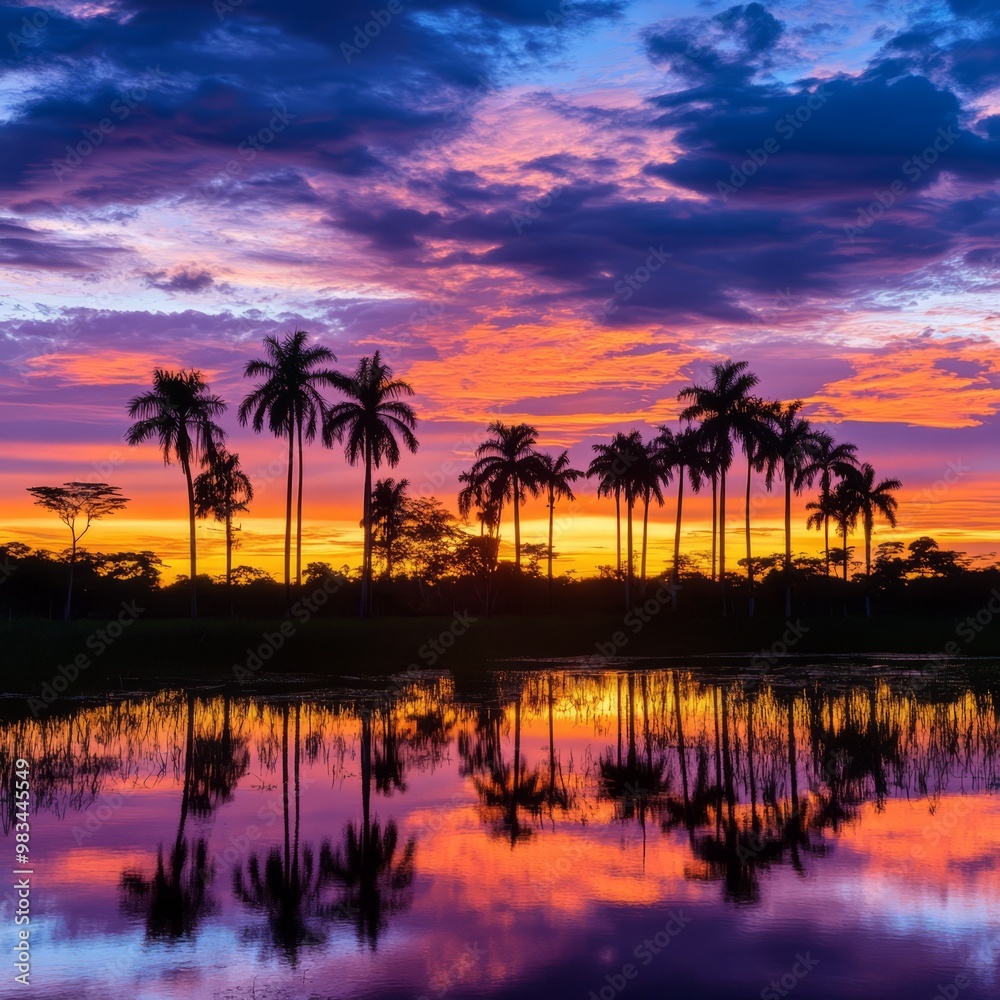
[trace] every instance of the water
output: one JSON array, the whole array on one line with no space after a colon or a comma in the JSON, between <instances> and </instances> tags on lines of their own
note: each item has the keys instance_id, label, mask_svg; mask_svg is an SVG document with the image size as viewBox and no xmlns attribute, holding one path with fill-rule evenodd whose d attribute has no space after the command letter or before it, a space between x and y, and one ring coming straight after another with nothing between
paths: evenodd
<instances>
[{"instance_id":1,"label":"water","mask_svg":"<svg viewBox=\"0 0 1000 1000\"><path fill-rule=\"evenodd\" d=\"M16 758L28 759L31 772L31 994L48 1000L206 998L636 998L994 998L1000 969L1000 817L997 763L1000 741L996 686L978 690L962 681L916 693L907 675L887 670L850 682L845 668L809 672L771 685L676 670L592 672L545 668L528 673L500 672L456 684L446 677L334 691L261 696L181 691L81 703L39 720L9 708L0 746L6 796ZM13 944L13 898L8 883L1 886L5 944ZM14 859L13 804L3 801L3 850ZM0 995L28 995L5 960Z\"/></svg>"}]
</instances>

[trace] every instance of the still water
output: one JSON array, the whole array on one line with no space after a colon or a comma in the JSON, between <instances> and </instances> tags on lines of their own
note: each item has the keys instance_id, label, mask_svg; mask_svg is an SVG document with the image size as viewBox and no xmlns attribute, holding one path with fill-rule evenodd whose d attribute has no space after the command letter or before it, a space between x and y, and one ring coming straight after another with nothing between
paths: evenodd
<instances>
[{"instance_id":1,"label":"still water","mask_svg":"<svg viewBox=\"0 0 1000 1000\"><path fill-rule=\"evenodd\" d=\"M577 671L543 665L531 672L503 671L457 682L446 676L354 688L251 696L218 690L176 691L76 704L40 718L8 708L1 738L3 852L13 861L15 812L10 790L18 757L29 762L31 787L31 988L14 984L13 961L4 959L0 994L57 1000L213 998L626 998L882 998L975 1000L1000 994L1000 718L996 685L916 685L902 673L808 672L770 684L680 670ZM13 875L0 886L5 946L14 942Z\"/></svg>"}]
</instances>

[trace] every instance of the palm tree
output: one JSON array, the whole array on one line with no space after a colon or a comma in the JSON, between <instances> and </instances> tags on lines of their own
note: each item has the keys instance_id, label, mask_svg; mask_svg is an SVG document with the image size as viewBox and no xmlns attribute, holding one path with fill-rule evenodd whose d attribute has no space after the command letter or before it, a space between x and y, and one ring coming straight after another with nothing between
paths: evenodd
<instances>
[{"instance_id":1,"label":"palm tree","mask_svg":"<svg viewBox=\"0 0 1000 1000\"><path fill-rule=\"evenodd\" d=\"M774 428L781 404L765 401L757 397L748 397L735 414L733 429L736 436L740 441L747 458L747 474L745 498L745 532L748 598L748 616L753 617L755 600L751 532L751 502L752 476L754 472L763 472L773 463L776 452L776 439ZM769 476L766 485L770 491L771 482Z\"/></svg>"},{"instance_id":2,"label":"palm tree","mask_svg":"<svg viewBox=\"0 0 1000 1000\"><path fill-rule=\"evenodd\" d=\"M598 480L597 497L613 496L615 500L616 530L617 573L620 579L622 575L621 537L621 499L628 471L636 459L634 448L637 432L627 435L618 431L609 444L596 444L591 447L596 455L587 468L587 476Z\"/></svg>"},{"instance_id":3,"label":"palm tree","mask_svg":"<svg viewBox=\"0 0 1000 1000\"><path fill-rule=\"evenodd\" d=\"M804 403L800 400L795 400L780 408L776 415L774 428L775 436L773 459L766 470L769 489L775 472L779 471L784 484L784 522L785 544L784 564L785 584L785 616L791 616L791 503L792 491L799 495L805 487L811 485L819 471L816 461L821 436L813 430L808 420L797 416Z\"/></svg>"},{"instance_id":4,"label":"palm tree","mask_svg":"<svg viewBox=\"0 0 1000 1000\"><path fill-rule=\"evenodd\" d=\"M698 429L688 427L674 434L665 426L660 426L660 447L665 467L677 470L678 493L674 545L673 565L671 579L673 586L672 603L676 608L676 591L679 580L680 545L685 472L694 492L699 493L705 479L710 473L711 465L710 456L706 450L704 437Z\"/></svg>"},{"instance_id":5,"label":"palm tree","mask_svg":"<svg viewBox=\"0 0 1000 1000\"><path fill-rule=\"evenodd\" d=\"M712 383L706 386L692 385L681 390L678 399L691 402L680 415L682 420L699 420L703 431L711 445L718 464L719 576L724 595L725 567L726 474L733 460L733 433L751 391L758 383L758 377L750 371L747 362L726 361L712 365Z\"/></svg>"},{"instance_id":6,"label":"palm tree","mask_svg":"<svg viewBox=\"0 0 1000 1000\"><path fill-rule=\"evenodd\" d=\"M477 449L475 462L470 472L471 480L502 509L503 502L513 503L515 558L516 571L521 572L520 505L526 500L527 493L538 497L544 468L534 447L537 437L537 429L525 423L510 425L497 421L489 425L488 430L491 435Z\"/></svg>"},{"instance_id":7,"label":"palm tree","mask_svg":"<svg viewBox=\"0 0 1000 1000\"><path fill-rule=\"evenodd\" d=\"M308 442L315 438L319 421L325 411L326 403L320 391L322 387L340 387L344 378L338 371L322 366L337 360L333 352L323 346L307 346L309 333L298 330L280 340L272 335L262 339L266 357L249 360L244 368L244 377L261 379L240 405L238 414L241 427L251 421L254 432L261 433L265 425L276 438L288 438L285 548L284 569L286 608L291 604L291 535L294 455L296 442L298 450L298 487L296 533L296 587L301 583L302 504L303 492L303 435Z\"/></svg>"},{"instance_id":8,"label":"palm tree","mask_svg":"<svg viewBox=\"0 0 1000 1000\"><path fill-rule=\"evenodd\" d=\"M131 397L128 404L128 415L136 422L126 431L125 439L129 445L138 445L155 438L161 447L165 466L175 457L180 464L186 481L188 503L191 599L191 616L197 617L196 505L191 465L210 463L223 442L224 432L215 420L228 408L219 396L211 395L200 371L171 371L159 368L154 371L152 391Z\"/></svg>"},{"instance_id":9,"label":"palm tree","mask_svg":"<svg viewBox=\"0 0 1000 1000\"><path fill-rule=\"evenodd\" d=\"M404 478L397 481L391 478L377 480L373 488L371 502L371 512L373 536L373 547L380 548L385 564L384 577L390 580L394 566L394 545L398 540L406 521L408 502L406 491L410 482Z\"/></svg>"},{"instance_id":10,"label":"palm tree","mask_svg":"<svg viewBox=\"0 0 1000 1000\"><path fill-rule=\"evenodd\" d=\"M548 453L540 453L538 457L541 464L541 473L540 481L547 494L547 505L549 512L548 561L547 573L548 581L550 611L552 606L554 522L554 512L556 499L576 500L570 484L585 476L582 471L571 467L568 451L564 450L556 458Z\"/></svg>"},{"instance_id":11,"label":"palm tree","mask_svg":"<svg viewBox=\"0 0 1000 1000\"><path fill-rule=\"evenodd\" d=\"M817 432L814 439L812 453L812 460L807 467L806 474L819 477L821 496L821 505L825 505L824 497L829 498L831 492L833 476L841 479L857 466L856 454L857 446L851 443L835 444L833 438L826 432ZM822 519L826 557L826 577L830 576L829 524L831 516L827 514Z\"/></svg>"},{"instance_id":12,"label":"palm tree","mask_svg":"<svg viewBox=\"0 0 1000 1000\"><path fill-rule=\"evenodd\" d=\"M847 544L849 532L855 529L857 521L858 509L845 481L841 481L828 494L821 493L817 501L806 505L807 510L812 511L807 520L807 526L819 528L828 525L831 520L843 539L844 566L843 578L846 583L848 576L848 551ZM828 547L827 552L828 561L830 551Z\"/></svg>"},{"instance_id":13,"label":"palm tree","mask_svg":"<svg viewBox=\"0 0 1000 1000\"><path fill-rule=\"evenodd\" d=\"M860 518L865 538L865 574L869 581L871 576L871 541L875 518L880 516L894 529L897 523L896 514L899 502L892 494L902 488L902 483L897 479L883 479L876 486L874 469L870 463L863 463L860 468L852 469L842 484L847 503L856 518ZM870 617L870 594L866 593L866 615Z\"/></svg>"},{"instance_id":14,"label":"palm tree","mask_svg":"<svg viewBox=\"0 0 1000 1000\"><path fill-rule=\"evenodd\" d=\"M661 486L668 484L672 478L672 470L666 463L668 455L662 448L662 436L647 443L640 442L638 460L631 470L631 481L638 498L643 500L643 519L639 583L645 588L648 544L648 516L650 500L655 500L658 507L664 506L664 498Z\"/></svg>"},{"instance_id":15,"label":"palm tree","mask_svg":"<svg viewBox=\"0 0 1000 1000\"><path fill-rule=\"evenodd\" d=\"M227 591L231 588L232 566L232 553L234 545L233 515L247 511L253 498L253 488L248 476L241 469L238 455L220 448L206 470L194 480L196 516L202 518L212 515L216 521L223 522L225 526L226 556L226 581Z\"/></svg>"},{"instance_id":16,"label":"palm tree","mask_svg":"<svg viewBox=\"0 0 1000 1000\"><path fill-rule=\"evenodd\" d=\"M363 357L358 363L354 375L348 378L341 376L339 387L348 399L330 407L323 420L323 442L328 448L345 439L345 456L352 466L363 460L365 468L363 526L364 536L360 617L365 618L371 613L372 541L372 467L379 468L384 460L390 467L398 466L401 454L397 435L412 454L417 451L418 443L414 434L417 418L413 408L400 397L412 396L414 390L408 382L393 378L392 368L382 360L380 350L370 357Z\"/></svg>"}]
</instances>

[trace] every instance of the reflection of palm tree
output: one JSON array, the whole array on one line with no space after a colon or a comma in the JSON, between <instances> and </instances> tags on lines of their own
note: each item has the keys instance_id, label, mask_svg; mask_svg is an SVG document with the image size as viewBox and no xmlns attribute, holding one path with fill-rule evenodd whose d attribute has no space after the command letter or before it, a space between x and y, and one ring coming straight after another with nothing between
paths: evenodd
<instances>
[{"instance_id":1,"label":"reflection of palm tree","mask_svg":"<svg viewBox=\"0 0 1000 1000\"><path fill-rule=\"evenodd\" d=\"M382 827L377 819L372 821L370 811L372 765L372 728L370 712L364 711L361 720L362 823L360 828L350 821L345 828L342 843L335 851L327 841L321 846L319 867L323 883L339 885L341 900L338 910L354 921L359 942L366 939L373 950L386 923L386 917L409 906L411 898L409 891L414 877L415 840L411 838L400 848L398 829L393 819Z\"/></svg>"},{"instance_id":2,"label":"reflection of palm tree","mask_svg":"<svg viewBox=\"0 0 1000 1000\"><path fill-rule=\"evenodd\" d=\"M549 779L546 791L546 799L550 810L557 806L564 812L569 809L572 800L572 796L563 779L561 765L556 756L554 733L554 706L555 700L553 692L552 676L550 673L547 677L547 695L549 742ZM557 769L559 774L559 782L557 786Z\"/></svg>"},{"instance_id":3,"label":"reflection of palm tree","mask_svg":"<svg viewBox=\"0 0 1000 1000\"><path fill-rule=\"evenodd\" d=\"M121 877L122 906L126 911L145 914L147 937L151 939L193 937L202 918L213 909L213 902L207 889L215 874L214 865L209 861L206 842L199 837L192 847L185 835L185 827L189 811L193 809L195 754L194 716L195 698L193 693L188 693L184 772L180 816L176 838L165 860L163 843L158 846L156 869L152 876L147 877L138 872L125 870Z\"/></svg>"},{"instance_id":4,"label":"reflection of palm tree","mask_svg":"<svg viewBox=\"0 0 1000 1000\"><path fill-rule=\"evenodd\" d=\"M223 718L221 735L197 736L193 744L193 762L192 787L190 795L190 807L195 816L209 816L217 806L231 801L236 787L249 769L250 755L246 737L233 737L231 720L231 695L225 694L223 701Z\"/></svg>"},{"instance_id":5,"label":"reflection of palm tree","mask_svg":"<svg viewBox=\"0 0 1000 1000\"><path fill-rule=\"evenodd\" d=\"M546 792L539 767L526 773L526 764L521 754L521 691L518 690L515 701L514 724L514 749L512 763L506 763L499 752L492 762L486 777L474 777L474 785L487 816L491 816L498 821L495 828L509 838L512 848L518 840L531 836L531 827L522 824L520 813L522 809L537 818L546 799Z\"/></svg>"},{"instance_id":6,"label":"reflection of palm tree","mask_svg":"<svg viewBox=\"0 0 1000 1000\"><path fill-rule=\"evenodd\" d=\"M643 702L644 737L645 755L639 756L635 714L635 674L630 672L628 676L628 694L626 724L626 755L623 763L620 746L615 754L610 747L600 758L601 795L606 798L616 800L616 814L623 819L630 819L637 812L644 825L646 810L650 802L659 799L669 786L669 779L665 778L666 762L662 755L654 753L653 744L648 726L649 718L646 675L642 674L641 687ZM620 734L621 690L619 677L619 692L618 705Z\"/></svg>"},{"instance_id":7,"label":"reflection of palm tree","mask_svg":"<svg viewBox=\"0 0 1000 1000\"><path fill-rule=\"evenodd\" d=\"M289 707L287 703L282 708L282 735L281 744L282 766L283 846L270 849L264 862L255 851L248 859L245 873L242 865L233 870L233 888L235 897L246 906L266 914L269 941L291 964L295 964L301 947L321 944L326 939L322 924L338 910L324 896L328 881L324 873L322 857L327 845L321 845L318 859L310 844L300 845L301 790L300 771L301 752L300 725L301 706L297 703L295 707L291 772L289 765ZM290 784L293 798L290 805Z\"/></svg>"}]
</instances>

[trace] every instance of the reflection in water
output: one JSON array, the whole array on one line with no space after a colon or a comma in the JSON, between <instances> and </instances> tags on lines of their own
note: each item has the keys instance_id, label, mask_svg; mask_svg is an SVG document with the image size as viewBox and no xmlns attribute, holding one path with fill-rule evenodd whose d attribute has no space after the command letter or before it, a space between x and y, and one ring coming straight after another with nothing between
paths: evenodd
<instances>
[{"instance_id":1,"label":"reflection in water","mask_svg":"<svg viewBox=\"0 0 1000 1000\"><path fill-rule=\"evenodd\" d=\"M744 937L771 941L779 957L760 949L727 966L741 979L718 996L756 996L796 949L837 941L863 995L906 996L913 985L883 983L884 961L865 958L872 933L910 956L914 981L922 984L920 955L942 949L935 970L959 956L976 970L964 997L990 996L996 985L997 912L976 899L1000 891L996 764L1000 738L995 688L957 684L934 695L910 693L901 679L849 684L839 677L767 687L673 671L495 672L458 687L446 679L334 695L257 698L232 693L171 692L77 708L69 714L11 722L0 739L0 808L5 836L10 834L9 771L17 755L32 760L34 835L45 843L50 894L40 921L59 920L44 995L85 997L108 975L79 958L101 940L137 941L146 997L220 996L236 977L280 983L284 968L323 980L337 967L349 996L424 995L445 983L450 995L502 993L505 983L532 997L551 967L587 993L622 966L643 928L682 902L716 935L745 920ZM692 963L660 970L706 995L715 966L688 930ZM842 985L815 972L810 996L843 996ZM493 962L458 957L479 954L482 940L492 941ZM553 960L536 955L536 935L545 934ZM197 985L173 983L179 960Z\"/></svg>"}]
</instances>

